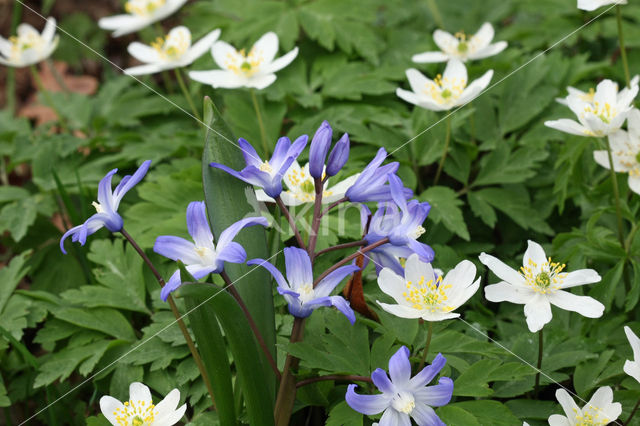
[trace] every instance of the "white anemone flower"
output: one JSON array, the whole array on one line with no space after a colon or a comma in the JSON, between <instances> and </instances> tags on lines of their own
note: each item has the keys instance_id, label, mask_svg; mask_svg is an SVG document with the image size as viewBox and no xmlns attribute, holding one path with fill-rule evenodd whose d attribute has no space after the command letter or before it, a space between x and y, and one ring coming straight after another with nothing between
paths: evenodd
<instances>
[{"instance_id":1,"label":"white anemone flower","mask_svg":"<svg viewBox=\"0 0 640 426\"><path fill-rule=\"evenodd\" d=\"M478 96L488 85L493 75L493 70L489 70L481 77L468 85L467 69L459 59L451 59L447 64L443 75L438 74L434 80L430 80L417 70L412 68L407 70L406 73L412 92L398 88L396 92L397 96L410 103L429 110L438 111L445 111L466 104Z\"/></svg>"},{"instance_id":2,"label":"white anemone flower","mask_svg":"<svg viewBox=\"0 0 640 426\"><path fill-rule=\"evenodd\" d=\"M131 43L128 47L129 53L141 62L146 64L124 70L125 74L132 75L140 75L156 73L165 70L184 67L189 65L205 53L219 37L220 33L219 29L212 31L192 45L191 42L191 33L189 29L183 26L179 26L172 29L165 38L160 37L153 43L149 46L138 42Z\"/></svg>"},{"instance_id":3,"label":"white anemone flower","mask_svg":"<svg viewBox=\"0 0 640 426\"><path fill-rule=\"evenodd\" d=\"M309 171L309 162L303 167L296 161L294 161L283 177L287 189L281 192L280 197L285 205L290 206L295 206L307 203L315 203L315 195L314 180ZM344 197L346 192L355 182L360 174L359 173L348 177L333 186L329 186L329 179L325 180L322 199L322 204L328 204L338 200ZM263 202L275 202L275 200L267 195L262 189L256 191L257 200Z\"/></svg>"},{"instance_id":4,"label":"white anemone flower","mask_svg":"<svg viewBox=\"0 0 640 426\"><path fill-rule=\"evenodd\" d=\"M41 34L35 28L30 25L25 23L21 24L17 27L17 35L6 39L0 36L0 64L15 67L26 67L37 63L49 57L58 45L59 36L55 35L56 23L55 18L49 17Z\"/></svg>"},{"instance_id":5,"label":"white anemone flower","mask_svg":"<svg viewBox=\"0 0 640 426\"><path fill-rule=\"evenodd\" d=\"M403 277L397 274L391 268L382 268L378 278L378 284L381 290L393 298L397 304L388 304L376 301L385 311L402 318L421 318L426 321L440 321L459 317L461 315L453 312L475 294L479 287L480 279L475 280L476 274L476 268L474 264L467 260L462 261L452 270L443 277L436 274L430 263L422 262L418 255L414 253L407 258Z\"/></svg>"},{"instance_id":6,"label":"white anemone flower","mask_svg":"<svg viewBox=\"0 0 640 426\"><path fill-rule=\"evenodd\" d=\"M578 122L570 119L563 119L544 122L548 127L568 133L580 136L604 137L618 131L622 126L633 106L633 101L638 92L638 79L634 78L631 87L618 92L618 85L613 81L606 79L598 84L593 95L575 92L565 98L566 103L573 113L577 116Z\"/></svg>"},{"instance_id":7,"label":"white anemone flower","mask_svg":"<svg viewBox=\"0 0 640 426\"><path fill-rule=\"evenodd\" d=\"M608 136L609 141L611 148L614 170L615 172L628 173L628 184L630 189L640 195L640 110L634 108L628 115L627 123L628 131L620 130ZM594 152L594 158L597 163L603 167L610 169L610 165L607 150L598 150Z\"/></svg>"},{"instance_id":8,"label":"white anemone flower","mask_svg":"<svg viewBox=\"0 0 640 426\"><path fill-rule=\"evenodd\" d=\"M577 0L577 8L588 11L592 11L604 6L612 4L627 4L627 0Z\"/></svg>"},{"instance_id":9,"label":"white anemone flower","mask_svg":"<svg viewBox=\"0 0 640 426\"><path fill-rule=\"evenodd\" d=\"M532 241L528 241L528 247L523 258L523 265L518 272L493 256L483 253L479 257L480 261L484 264L499 278L503 281L485 287L485 297L491 302L501 302L505 301L518 304L524 304L524 312L530 332L537 332L552 319L551 304L563 309L576 312L586 317L593 318L601 317L604 311L604 305L591 297L576 295L564 290L581 285L599 282L602 277L593 269L583 269L570 272L562 272L566 265L557 263L546 257L544 250L540 245Z\"/></svg>"},{"instance_id":10,"label":"white anemone flower","mask_svg":"<svg viewBox=\"0 0 640 426\"><path fill-rule=\"evenodd\" d=\"M151 393L147 386L138 382L134 382L130 384L129 393L129 400L124 403L110 396L103 396L100 400L100 407L103 414L110 423L115 426L130 425L171 426L177 423L184 415L187 405L185 404L178 408L177 407L180 400L180 393L178 389L174 389L161 401L157 405L153 403Z\"/></svg>"},{"instance_id":11,"label":"white anemone flower","mask_svg":"<svg viewBox=\"0 0 640 426\"><path fill-rule=\"evenodd\" d=\"M573 399L565 389L558 389L556 392L556 398L561 405L566 415L564 416L557 414L551 415L548 420L550 426L604 426L618 419L622 411L621 403L613 402L613 392L610 386L606 386L598 389L586 405L582 409L578 407Z\"/></svg>"},{"instance_id":12,"label":"white anemone flower","mask_svg":"<svg viewBox=\"0 0 640 426\"><path fill-rule=\"evenodd\" d=\"M237 50L228 43L221 41L216 42L211 49L213 59L221 69L205 71L191 71L188 76L193 80L219 88L236 88L243 87L263 89L272 84L276 79L275 73L288 65L295 59L298 53L297 47L279 58L274 59L279 47L279 38L274 32L268 32L257 41L247 53L243 50Z\"/></svg>"},{"instance_id":13,"label":"white anemone flower","mask_svg":"<svg viewBox=\"0 0 640 426\"><path fill-rule=\"evenodd\" d=\"M593 103L595 94L595 89L591 88L586 92L568 85L567 89L568 95L563 98L556 98L556 101L561 104L568 106L569 102L569 99L576 98L583 101ZM626 99L633 87L638 85L640 81L640 75L636 75L631 79L629 87L625 87L617 93L617 100L620 101Z\"/></svg>"},{"instance_id":14,"label":"white anemone flower","mask_svg":"<svg viewBox=\"0 0 640 426\"><path fill-rule=\"evenodd\" d=\"M626 326L625 325L624 330L626 335L633 352L634 361L626 360L623 368L624 372L635 379L640 383L640 338L632 331L630 327Z\"/></svg>"},{"instance_id":15,"label":"white anemone flower","mask_svg":"<svg viewBox=\"0 0 640 426\"><path fill-rule=\"evenodd\" d=\"M433 33L433 40L441 51L437 52L426 52L414 55L412 61L418 63L430 63L443 62L453 59L458 59L462 61L481 59L496 55L504 50L508 44L504 41L500 41L495 43L491 43L495 34L493 26L486 21L474 35L468 36L463 32L459 32L454 35L439 29Z\"/></svg>"},{"instance_id":16,"label":"white anemone flower","mask_svg":"<svg viewBox=\"0 0 640 426\"><path fill-rule=\"evenodd\" d=\"M187 0L129 0L125 3L125 7L126 14L122 14L108 17L101 18L98 22L99 27L105 30L113 31L112 36L117 37L135 32L140 30L171 15L186 3Z\"/></svg>"}]
</instances>

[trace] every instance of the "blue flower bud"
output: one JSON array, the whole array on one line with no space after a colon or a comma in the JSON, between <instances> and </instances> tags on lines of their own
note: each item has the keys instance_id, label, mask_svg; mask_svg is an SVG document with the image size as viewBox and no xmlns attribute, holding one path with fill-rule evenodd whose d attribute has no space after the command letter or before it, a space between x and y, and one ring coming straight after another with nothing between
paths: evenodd
<instances>
[{"instance_id":1,"label":"blue flower bud","mask_svg":"<svg viewBox=\"0 0 640 426\"><path fill-rule=\"evenodd\" d=\"M337 174L348 160L350 147L350 143L349 139L348 134L345 133L335 145L330 154L327 163L326 174L329 176L333 176Z\"/></svg>"},{"instance_id":2,"label":"blue flower bud","mask_svg":"<svg viewBox=\"0 0 640 426\"><path fill-rule=\"evenodd\" d=\"M331 142L332 136L332 129L328 122L325 119L317 130L311 142L309 157L309 172L313 178L323 178L324 164Z\"/></svg>"}]
</instances>

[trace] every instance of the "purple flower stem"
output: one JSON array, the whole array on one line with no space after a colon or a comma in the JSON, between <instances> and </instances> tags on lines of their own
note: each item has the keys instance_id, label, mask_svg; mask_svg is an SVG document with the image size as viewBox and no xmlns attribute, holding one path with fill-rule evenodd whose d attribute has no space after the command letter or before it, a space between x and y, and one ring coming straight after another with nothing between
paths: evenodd
<instances>
[{"instance_id":1,"label":"purple flower stem","mask_svg":"<svg viewBox=\"0 0 640 426\"><path fill-rule=\"evenodd\" d=\"M315 252L316 242L317 244L318 231L321 223L322 213L322 204L323 186L323 182L322 178L314 178L315 199L311 232L309 236L309 241L307 250L312 263L316 255Z\"/></svg>"},{"instance_id":2,"label":"purple flower stem","mask_svg":"<svg viewBox=\"0 0 640 426\"><path fill-rule=\"evenodd\" d=\"M316 255L317 256L333 251L342 249L347 248L362 246L366 246L367 242L363 238L362 240L356 241L340 244L326 248L317 252Z\"/></svg>"},{"instance_id":3,"label":"purple flower stem","mask_svg":"<svg viewBox=\"0 0 640 426\"><path fill-rule=\"evenodd\" d=\"M313 283L313 287L316 287L318 283L328 275L335 270L351 261L357 257L380 246L389 242L388 236L374 243L364 247L360 249L351 255L345 258L323 272Z\"/></svg>"},{"instance_id":4,"label":"purple flower stem","mask_svg":"<svg viewBox=\"0 0 640 426\"><path fill-rule=\"evenodd\" d=\"M291 215L288 209L279 196L275 198L276 203L280 209L287 219L291 228L295 235L297 241L300 248L306 250L306 246L295 223L295 221Z\"/></svg>"},{"instance_id":5,"label":"purple flower stem","mask_svg":"<svg viewBox=\"0 0 640 426\"><path fill-rule=\"evenodd\" d=\"M321 217L325 215L332 209L342 203L348 201L348 197L344 197L330 204L326 209L322 211L321 216L320 214Z\"/></svg>"},{"instance_id":6,"label":"purple flower stem","mask_svg":"<svg viewBox=\"0 0 640 426\"><path fill-rule=\"evenodd\" d=\"M220 274L226 284L225 288L236 300L245 315L254 334L265 356L278 380L282 379L276 363L272 355L268 349L264 339L259 330L252 316L230 278L224 269Z\"/></svg>"},{"instance_id":7,"label":"purple flower stem","mask_svg":"<svg viewBox=\"0 0 640 426\"><path fill-rule=\"evenodd\" d=\"M193 358L206 385L213 404L213 409L216 409L214 394L208 376L198 352L186 326L182 320L180 313L171 295L169 295L167 301L183 335ZM164 287L165 281L146 254L131 236L123 227L120 232L132 246L151 270L161 287Z\"/></svg>"}]
</instances>

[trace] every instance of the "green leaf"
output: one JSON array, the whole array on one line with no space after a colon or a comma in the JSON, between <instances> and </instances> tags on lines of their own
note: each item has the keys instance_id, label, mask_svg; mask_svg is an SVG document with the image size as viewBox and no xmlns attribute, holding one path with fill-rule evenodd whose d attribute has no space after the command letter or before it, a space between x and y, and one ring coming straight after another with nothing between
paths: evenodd
<instances>
[{"instance_id":1,"label":"green leaf","mask_svg":"<svg viewBox=\"0 0 640 426\"><path fill-rule=\"evenodd\" d=\"M0 311L1 313L5 305L22 278L26 275L30 268L25 266L26 259L30 252L24 252L12 258L8 265L0 269Z\"/></svg>"},{"instance_id":2,"label":"green leaf","mask_svg":"<svg viewBox=\"0 0 640 426\"><path fill-rule=\"evenodd\" d=\"M87 309L71 307L54 308L53 315L62 320L78 326L92 330L100 331L108 335L130 341L135 341L135 334L130 322L126 319L122 313L117 310L109 308L99 308Z\"/></svg>"},{"instance_id":3,"label":"green leaf","mask_svg":"<svg viewBox=\"0 0 640 426\"><path fill-rule=\"evenodd\" d=\"M26 234L28 229L35 221L37 213L37 205L35 197L30 197L16 201L15 201L4 206L0 211L0 232L6 231L10 232L14 241L19 242Z\"/></svg>"},{"instance_id":4,"label":"green leaf","mask_svg":"<svg viewBox=\"0 0 640 426\"><path fill-rule=\"evenodd\" d=\"M250 186L220 170L208 166L212 162L218 162L237 170L244 168L243 157L229 128L223 120L212 101L207 98L204 105L204 120L212 130L207 130L202 166L204 191L209 221L214 235L218 235L230 225L246 216L260 216L254 191ZM226 263L225 269L242 298L258 327L271 353L275 358L275 326L271 279L270 275L260 267L249 270L247 265ZM269 258L265 232L261 226L254 226L242 230L234 240L245 248L248 258ZM275 396L275 374L271 374L269 380L269 390Z\"/></svg>"},{"instance_id":5,"label":"green leaf","mask_svg":"<svg viewBox=\"0 0 640 426\"><path fill-rule=\"evenodd\" d=\"M274 420L273 414L274 398L270 390L268 367L267 362L258 345L248 322L241 309L233 297L225 291L216 286L209 284L194 283L180 287L176 294L180 297L193 297L205 301L214 309L216 317L225 333L226 338L233 356L239 382L245 399L250 425L274 425Z\"/></svg>"},{"instance_id":6,"label":"green leaf","mask_svg":"<svg viewBox=\"0 0 640 426\"><path fill-rule=\"evenodd\" d=\"M112 341L106 340L102 340L85 345L72 347L67 347L51 355L40 365L38 374L35 379L33 387L36 388L47 385L58 379L62 381L69 377L76 367L86 360L90 363L86 365L86 368L82 368L81 374L85 375L89 373L94 365L102 356L109 347Z\"/></svg>"},{"instance_id":7,"label":"green leaf","mask_svg":"<svg viewBox=\"0 0 640 426\"><path fill-rule=\"evenodd\" d=\"M473 401L458 402L448 405L451 407L455 407L460 408L474 415L480 425L503 426L510 426L519 425L523 422L516 417L515 417L508 407L498 401L486 400L477 400Z\"/></svg>"},{"instance_id":8,"label":"green leaf","mask_svg":"<svg viewBox=\"0 0 640 426\"><path fill-rule=\"evenodd\" d=\"M419 197L420 200L428 201L431 206L429 218L436 223L442 222L447 229L469 242L470 237L469 232L465 223L460 207L463 203L458 198L457 193L450 188L442 186L433 186L422 193Z\"/></svg>"},{"instance_id":9,"label":"green leaf","mask_svg":"<svg viewBox=\"0 0 640 426\"><path fill-rule=\"evenodd\" d=\"M503 141L487 156L483 158L482 167L472 186L499 184L519 183L527 181L536 174L535 169L537 165L548 157L548 152L537 147L522 147L512 152L509 147L507 141Z\"/></svg>"},{"instance_id":10,"label":"green leaf","mask_svg":"<svg viewBox=\"0 0 640 426\"><path fill-rule=\"evenodd\" d=\"M324 426L341 426L345 425L354 426L362 426L363 422L363 415L349 407L345 400L336 405L330 410L328 418Z\"/></svg>"},{"instance_id":11,"label":"green leaf","mask_svg":"<svg viewBox=\"0 0 640 426\"><path fill-rule=\"evenodd\" d=\"M445 424L450 425L479 426L483 426L473 414L466 410L460 407L453 405L449 404L449 405L444 406L437 409L436 413Z\"/></svg>"}]
</instances>

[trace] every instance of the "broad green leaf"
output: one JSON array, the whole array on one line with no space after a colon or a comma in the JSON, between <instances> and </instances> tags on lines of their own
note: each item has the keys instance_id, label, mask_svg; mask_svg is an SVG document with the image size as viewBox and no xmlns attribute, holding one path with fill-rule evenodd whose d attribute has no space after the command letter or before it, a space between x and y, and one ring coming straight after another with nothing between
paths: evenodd
<instances>
[{"instance_id":1,"label":"broad green leaf","mask_svg":"<svg viewBox=\"0 0 640 426\"><path fill-rule=\"evenodd\" d=\"M476 426L483 426L472 413L460 407L450 404L445 406L444 406L437 409L436 413L445 424L455 426L453 425Z\"/></svg>"},{"instance_id":2,"label":"broad green leaf","mask_svg":"<svg viewBox=\"0 0 640 426\"><path fill-rule=\"evenodd\" d=\"M324 426L341 426L345 425L356 426L361 426L363 423L363 415L349 407L344 400L336 405L330 410L328 418Z\"/></svg>"},{"instance_id":3,"label":"broad green leaf","mask_svg":"<svg viewBox=\"0 0 640 426\"><path fill-rule=\"evenodd\" d=\"M6 231L10 232L14 241L19 242L26 234L28 229L35 221L37 213L37 202L34 196L15 201L5 205L0 211L0 232Z\"/></svg>"},{"instance_id":4,"label":"broad green leaf","mask_svg":"<svg viewBox=\"0 0 640 426\"><path fill-rule=\"evenodd\" d=\"M476 186L496 184L503 184L526 182L536 174L535 167L549 156L547 152L536 147L522 147L512 151L508 145L508 141L503 141L486 157L482 160L482 167L472 186Z\"/></svg>"},{"instance_id":5,"label":"broad green leaf","mask_svg":"<svg viewBox=\"0 0 640 426\"><path fill-rule=\"evenodd\" d=\"M21 280L29 270L29 267L25 266L27 256L31 253L27 252L24 252L12 258L8 265L0 269L0 311L1 313L7 301Z\"/></svg>"},{"instance_id":6,"label":"broad green leaf","mask_svg":"<svg viewBox=\"0 0 640 426\"><path fill-rule=\"evenodd\" d=\"M54 310L53 315L62 320L81 327L102 332L108 335L126 340L135 341L135 334L130 322L126 319L122 313L117 310L109 308L99 308L87 309L72 307L62 307Z\"/></svg>"},{"instance_id":7,"label":"broad green leaf","mask_svg":"<svg viewBox=\"0 0 640 426\"><path fill-rule=\"evenodd\" d=\"M442 222L445 227L452 232L458 235L465 240L469 240L470 236L460 208L463 203L458 198L457 194L452 189L442 186L432 186L418 196L420 200L428 201L431 207L429 218L436 223Z\"/></svg>"},{"instance_id":8,"label":"broad green leaf","mask_svg":"<svg viewBox=\"0 0 640 426\"><path fill-rule=\"evenodd\" d=\"M39 368L39 373L36 377L34 383L34 388L47 385L56 380L64 381L82 362L89 359L91 367L102 357L111 344L110 340L101 340L103 341L94 342L87 345L72 347L67 347L49 356L41 364ZM91 368L83 369L82 374L86 376L91 370Z\"/></svg>"}]
</instances>

